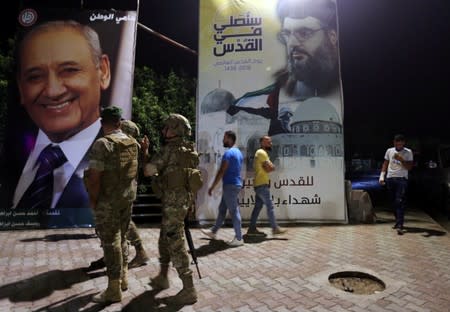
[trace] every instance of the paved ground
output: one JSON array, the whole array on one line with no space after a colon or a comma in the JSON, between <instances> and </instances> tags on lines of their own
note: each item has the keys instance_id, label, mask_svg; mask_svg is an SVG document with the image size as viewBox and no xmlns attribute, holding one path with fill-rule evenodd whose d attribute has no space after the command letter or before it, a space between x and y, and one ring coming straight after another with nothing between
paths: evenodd
<instances>
[{"instance_id":1,"label":"paved ground","mask_svg":"<svg viewBox=\"0 0 450 312\"><path fill-rule=\"evenodd\" d=\"M341 225L290 225L288 234L278 237L269 236L258 241L247 242L243 247L228 248L223 241L211 241L203 237L199 229L191 229L197 250L202 279L195 275L199 301L192 306L176 306L162 304L157 298L170 297L180 290L181 284L174 269L170 269L171 288L157 294L148 286L149 277L158 273L157 246L158 229L154 227L141 227L140 232L145 242L146 249L152 255L151 264L130 271L130 285L123 302L104 307L89 302L92 296L106 287L106 278L102 270L87 274L81 269L101 255L99 243L92 229L71 229L0 232L0 311L251 311L450 311L450 238L445 229L421 211L409 211L406 218L407 234L400 236L392 229L393 219L387 212L378 211L376 224ZM328 280L329 275L340 271L359 271L376 276L386 284L386 290L370 295L357 295L332 287ZM219 231L219 238L225 240L231 239L234 233L229 226ZM262 227L265 232L270 233L268 227Z\"/></svg>"}]
</instances>

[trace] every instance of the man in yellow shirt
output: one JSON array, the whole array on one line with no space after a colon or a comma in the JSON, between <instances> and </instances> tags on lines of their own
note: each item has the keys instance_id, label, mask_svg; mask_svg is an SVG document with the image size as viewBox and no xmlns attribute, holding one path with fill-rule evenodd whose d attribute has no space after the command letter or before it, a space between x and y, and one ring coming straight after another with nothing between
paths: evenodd
<instances>
[{"instance_id":1,"label":"man in yellow shirt","mask_svg":"<svg viewBox=\"0 0 450 312\"><path fill-rule=\"evenodd\" d=\"M287 230L278 226L274 214L274 207L271 198L269 184L269 173L275 170L275 165L271 162L267 152L271 150L272 146L272 141L270 136L264 136L260 138L260 148L256 151L254 159L254 165L255 175L253 184L254 186L256 201L251 216L250 225L247 232L247 235L252 236L265 236L266 234L257 230L256 226L256 222L263 205L266 205L267 209L267 214L272 230L272 235L282 234L286 232Z\"/></svg>"}]
</instances>

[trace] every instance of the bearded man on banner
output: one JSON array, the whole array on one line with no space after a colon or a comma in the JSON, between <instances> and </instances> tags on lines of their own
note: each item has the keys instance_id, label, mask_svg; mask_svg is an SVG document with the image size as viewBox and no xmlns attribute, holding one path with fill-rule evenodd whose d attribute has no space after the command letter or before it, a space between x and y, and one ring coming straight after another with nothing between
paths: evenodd
<instances>
[{"instance_id":1,"label":"bearded man on banner","mask_svg":"<svg viewBox=\"0 0 450 312\"><path fill-rule=\"evenodd\" d=\"M299 103L314 97L319 97L323 100L321 104L326 111L330 111L332 116L336 116L333 111L340 106L341 95L340 97L337 24L336 19L336 3L331 0L280 0L277 5L277 13L281 22L281 29L278 35L279 41L284 44L286 49L287 63L286 67L275 73L275 82L266 88L247 93L238 99L226 110L231 117L242 111L261 116L271 120L268 132L269 136L291 131L290 120L295 114ZM332 122L340 123L339 117ZM333 101L340 104L332 105ZM261 106L261 102L267 105Z\"/></svg>"}]
</instances>

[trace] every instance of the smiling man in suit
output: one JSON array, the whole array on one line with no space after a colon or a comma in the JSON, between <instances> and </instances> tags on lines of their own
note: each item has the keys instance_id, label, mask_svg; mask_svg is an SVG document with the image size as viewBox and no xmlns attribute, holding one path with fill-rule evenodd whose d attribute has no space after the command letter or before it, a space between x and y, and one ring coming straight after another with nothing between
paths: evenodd
<instances>
[{"instance_id":1,"label":"smiling man in suit","mask_svg":"<svg viewBox=\"0 0 450 312\"><path fill-rule=\"evenodd\" d=\"M16 215L20 212L25 213L28 223L34 221L44 227L65 227L93 223L87 193L82 180L84 170L88 165L87 153L95 139L99 136L101 130L100 117L100 101L102 92L109 87L111 78L109 57L102 52L98 34L90 27L74 21L65 20L47 22L35 27L24 36L18 47L17 56L17 74L16 79L20 97L20 103L25 109L29 116L39 129L36 138L18 181L10 206ZM32 216L38 216L35 221Z\"/></svg>"}]
</instances>

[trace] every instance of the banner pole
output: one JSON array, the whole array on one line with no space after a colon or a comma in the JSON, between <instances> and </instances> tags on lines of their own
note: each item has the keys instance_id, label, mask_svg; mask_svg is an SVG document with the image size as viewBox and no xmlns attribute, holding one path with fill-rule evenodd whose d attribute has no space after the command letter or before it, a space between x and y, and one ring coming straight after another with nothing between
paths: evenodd
<instances>
[{"instance_id":1,"label":"banner pole","mask_svg":"<svg viewBox=\"0 0 450 312\"><path fill-rule=\"evenodd\" d=\"M138 22L138 25L146 31L175 46L183 49L191 53L192 54L197 55L197 51L193 50L188 47L181 44L165 36Z\"/></svg>"}]
</instances>

